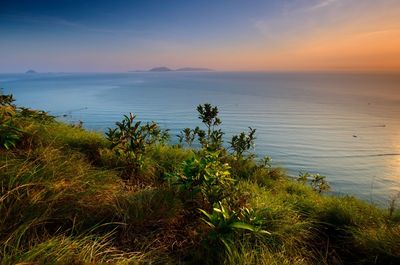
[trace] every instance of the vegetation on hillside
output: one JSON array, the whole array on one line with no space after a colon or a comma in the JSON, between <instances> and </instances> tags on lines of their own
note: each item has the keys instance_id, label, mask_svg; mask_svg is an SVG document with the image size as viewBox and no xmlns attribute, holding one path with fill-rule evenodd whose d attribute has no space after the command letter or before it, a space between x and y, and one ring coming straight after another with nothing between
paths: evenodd
<instances>
[{"instance_id":1,"label":"vegetation on hillside","mask_svg":"<svg viewBox=\"0 0 400 265\"><path fill-rule=\"evenodd\" d=\"M0 264L278 264L400 264L400 212L394 205L388 210L380 209L352 197L335 197L322 194L330 187L321 175L300 174L298 181L287 178L282 169L272 167L268 157L258 162L251 152L255 137L254 128L233 137L226 148L224 143L217 108L208 104L198 106L199 118L202 124L195 128L185 128L179 136L179 145L168 144L168 133L154 123L142 124L131 114L126 116L104 135L84 130L81 126L65 124L44 112L14 106L12 95L0 95ZM195 142L198 149L192 147Z\"/></svg>"}]
</instances>

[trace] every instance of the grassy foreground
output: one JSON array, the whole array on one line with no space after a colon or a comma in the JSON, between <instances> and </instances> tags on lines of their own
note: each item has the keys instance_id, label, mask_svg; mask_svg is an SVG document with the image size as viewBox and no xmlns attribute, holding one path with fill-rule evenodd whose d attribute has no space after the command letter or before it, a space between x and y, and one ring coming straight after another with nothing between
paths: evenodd
<instances>
[{"instance_id":1,"label":"grassy foreground","mask_svg":"<svg viewBox=\"0 0 400 265\"><path fill-rule=\"evenodd\" d=\"M327 187L327 183L316 175L310 182L307 175L302 175L299 181L288 179L282 169L270 167L268 160L256 161L249 152L254 136L254 129L232 138L230 150L222 148L222 132L215 128L219 126L218 110L206 104L197 108L205 129L185 129L180 137L182 143L169 146L166 132L159 129L156 124L137 124L134 116L128 116L105 136L99 133L87 131L78 126L68 125L57 121L45 113L16 107L9 96L0 96L0 264L400 264L400 212L393 207L389 210L380 209L352 197L335 197L321 194ZM191 147L198 139L200 148Z\"/></svg>"}]
</instances>

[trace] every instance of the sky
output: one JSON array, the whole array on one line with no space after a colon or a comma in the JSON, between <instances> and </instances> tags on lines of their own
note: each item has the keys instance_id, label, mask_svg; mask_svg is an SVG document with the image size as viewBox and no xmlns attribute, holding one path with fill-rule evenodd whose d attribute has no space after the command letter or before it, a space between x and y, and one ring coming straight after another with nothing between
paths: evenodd
<instances>
[{"instance_id":1,"label":"sky","mask_svg":"<svg viewBox=\"0 0 400 265\"><path fill-rule=\"evenodd\" d=\"M400 0L197 0L163 0L120 1L88 0L0 0L0 72L23 72L30 69L42 72L116 72L147 69L158 66L178 67L204 67L229 71L361 71L400 72Z\"/></svg>"}]
</instances>

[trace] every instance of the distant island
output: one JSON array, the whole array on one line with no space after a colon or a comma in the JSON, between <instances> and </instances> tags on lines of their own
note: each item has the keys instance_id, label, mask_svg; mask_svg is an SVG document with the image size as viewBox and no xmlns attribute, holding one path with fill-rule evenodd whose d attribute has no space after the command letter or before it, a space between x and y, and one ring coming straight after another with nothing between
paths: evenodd
<instances>
[{"instance_id":1,"label":"distant island","mask_svg":"<svg viewBox=\"0 0 400 265\"><path fill-rule=\"evenodd\" d=\"M31 69L31 70L26 71L25 73L28 74L37 74L37 72Z\"/></svg>"},{"instance_id":2,"label":"distant island","mask_svg":"<svg viewBox=\"0 0 400 265\"><path fill-rule=\"evenodd\" d=\"M151 72L164 72L173 71L173 70L167 67L156 67L149 70Z\"/></svg>"},{"instance_id":3,"label":"distant island","mask_svg":"<svg viewBox=\"0 0 400 265\"><path fill-rule=\"evenodd\" d=\"M148 70L146 71L151 72L167 72L176 71L180 72L189 71L215 71L215 70L207 68L190 67L186 67L175 69L176 70L163 66L159 67L155 67ZM131 72L144 72L147 70L136 70L134 71L128 71Z\"/></svg>"},{"instance_id":4,"label":"distant island","mask_svg":"<svg viewBox=\"0 0 400 265\"><path fill-rule=\"evenodd\" d=\"M203 68L187 67L183 67L185 68L181 68L174 70L177 71L214 71L214 70L207 68Z\"/></svg>"}]
</instances>

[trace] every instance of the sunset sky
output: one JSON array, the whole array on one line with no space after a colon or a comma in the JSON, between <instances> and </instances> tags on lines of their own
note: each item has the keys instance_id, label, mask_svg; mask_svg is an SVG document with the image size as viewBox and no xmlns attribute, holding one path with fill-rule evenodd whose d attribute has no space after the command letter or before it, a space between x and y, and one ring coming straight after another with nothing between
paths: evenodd
<instances>
[{"instance_id":1,"label":"sunset sky","mask_svg":"<svg viewBox=\"0 0 400 265\"><path fill-rule=\"evenodd\" d=\"M41 72L50 71L92 72L99 71L122 71L146 69L156 66L168 66L174 68L188 66L213 68L219 70L316 71L400 71L400 0L229 0L135 1L84 1L72 0L44 1L1 0L0 5L0 72L18 72L34 69Z\"/></svg>"}]
</instances>

